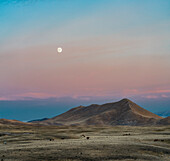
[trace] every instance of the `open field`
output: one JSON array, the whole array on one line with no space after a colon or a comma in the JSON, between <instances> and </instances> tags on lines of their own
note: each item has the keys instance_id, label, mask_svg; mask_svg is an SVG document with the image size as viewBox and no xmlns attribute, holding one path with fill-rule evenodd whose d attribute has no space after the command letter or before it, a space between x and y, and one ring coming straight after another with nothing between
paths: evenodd
<instances>
[{"instance_id":1,"label":"open field","mask_svg":"<svg viewBox=\"0 0 170 161\"><path fill-rule=\"evenodd\" d=\"M59 161L100 161L125 160L129 161L138 160L153 160L168 161L170 157L170 126L154 127L114 126L116 127L99 127L89 126L85 127L75 126L59 126L61 127L53 126L24 126L0 125L0 161L21 161L19 160L27 161L45 161L49 160L54 161L54 160Z\"/></svg>"}]
</instances>

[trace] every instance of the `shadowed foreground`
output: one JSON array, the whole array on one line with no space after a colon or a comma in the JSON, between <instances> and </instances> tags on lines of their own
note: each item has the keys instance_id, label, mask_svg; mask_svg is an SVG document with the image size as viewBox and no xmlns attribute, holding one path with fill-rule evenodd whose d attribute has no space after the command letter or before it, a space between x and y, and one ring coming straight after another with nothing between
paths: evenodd
<instances>
[{"instance_id":1,"label":"shadowed foreground","mask_svg":"<svg viewBox=\"0 0 170 161\"><path fill-rule=\"evenodd\" d=\"M165 161L169 159L170 155L170 126L154 127L131 127L126 126L104 127L99 127L89 126L85 127L75 126L36 126L6 125L0 125L0 160L7 161L13 160L18 161L22 160L27 161L43 161L49 160L64 161L72 161L70 160L79 161L101 161L108 160L106 161L117 160L130 160L128 161L137 160L156 160Z\"/></svg>"}]
</instances>

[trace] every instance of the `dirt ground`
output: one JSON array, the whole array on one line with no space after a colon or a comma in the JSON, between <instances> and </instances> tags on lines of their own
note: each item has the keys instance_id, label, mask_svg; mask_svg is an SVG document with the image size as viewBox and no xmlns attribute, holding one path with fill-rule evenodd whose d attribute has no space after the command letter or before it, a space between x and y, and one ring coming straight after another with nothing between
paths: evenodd
<instances>
[{"instance_id":1,"label":"dirt ground","mask_svg":"<svg viewBox=\"0 0 170 161\"><path fill-rule=\"evenodd\" d=\"M0 125L0 161L107 161L115 161L124 160L131 161L135 160L140 161L144 160L165 161L170 161L170 126L154 127L129 127L125 126L105 127L98 127L90 126L86 127L74 126L59 126L61 127L53 126L12 126Z\"/></svg>"}]
</instances>

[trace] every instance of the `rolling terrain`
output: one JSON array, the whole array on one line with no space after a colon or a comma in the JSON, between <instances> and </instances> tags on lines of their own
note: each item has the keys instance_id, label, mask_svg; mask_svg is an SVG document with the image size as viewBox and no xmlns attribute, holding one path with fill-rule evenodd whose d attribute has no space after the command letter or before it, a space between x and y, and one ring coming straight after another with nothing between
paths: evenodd
<instances>
[{"instance_id":1,"label":"rolling terrain","mask_svg":"<svg viewBox=\"0 0 170 161\"><path fill-rule=\"evenodd\" d=\"M4 119L0 119L0 125L32 125L30 123L26 123L21 121L15 120Z\"/></svg>"},{"instance_id":2,"label":"rolling terrain","mask_svg":"<svg viewBox=\"0 0 170 161\"><path fill-rule=\"evenodd\" d=\"M12 125L0 125L0 160L3 161L169 161L170 153L170 126L159 126L161 127L153 126L146 127L140 126L105 126L101 127L93 126L51 126L53 125L45 126L38 126Z\"/></svg>"}]
</instances>

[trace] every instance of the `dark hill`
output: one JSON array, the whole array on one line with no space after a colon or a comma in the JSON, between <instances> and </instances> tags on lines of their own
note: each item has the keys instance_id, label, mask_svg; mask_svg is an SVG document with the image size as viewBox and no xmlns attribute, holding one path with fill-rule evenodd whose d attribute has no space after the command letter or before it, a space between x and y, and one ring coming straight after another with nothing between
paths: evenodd
<instances>
[{"instance_id":1,"label":"dark hill","mask_svg":"<svg viewBox=\"0 0 170 161\"><path fill-rule=\"evenodd\" d=\"M162 125L170 125L170 116L167 117L163 119L159 120L157 124Z\"/></svg>"}]
</instances>

